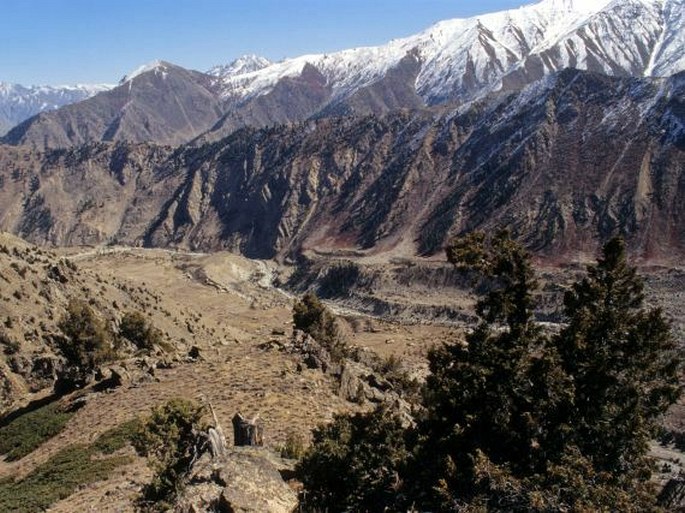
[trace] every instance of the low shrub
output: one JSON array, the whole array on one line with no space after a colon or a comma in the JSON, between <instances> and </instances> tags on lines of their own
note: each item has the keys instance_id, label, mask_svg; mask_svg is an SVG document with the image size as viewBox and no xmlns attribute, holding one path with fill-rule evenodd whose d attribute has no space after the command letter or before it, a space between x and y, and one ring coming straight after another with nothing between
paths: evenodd
<instances>
[{"instance_id":1,"label":"low shrub","mask_svg":"<svg viewBox=\"0 0 685 513\"><path fill-rule=\"evenodd\" d=\"M300 460L304 455L306 451L305 439L302 435L298 433L291 432L286 435L286 439L284 444L279 451L282 458Z\"/></svg>"},{"instance_id":2,"label":"low shrub","mask_svg":"<svg viewBox=\"0 0 685 513\"><path fill-rule=\"evenodd\" d=\"M120 335L131 342L140 350L151 351L155 345L159 346L162 342L162 332L154 326L142 313L136 311L134 312L127 312L122 318L119 329Z\"/></svg>"},{"instance_id":3,"label":"low shrub","mask_svg":"<svg viewBox=\"0 0 685 513\"><path fill-rule=\"evenodd\" d=\"M151 416L140 426L133 438L133 445L139 455L147 457L150 466L155 473L152 482L145 487L138 504L140 510L154 512L168 510L184 487L186 475L193 460L198 454L200 440L200 432L205 431L206 427L203 423L204 407L193 401L182 399L171 399L166 403L152 410Z\"/></svg>"}]
</instances>

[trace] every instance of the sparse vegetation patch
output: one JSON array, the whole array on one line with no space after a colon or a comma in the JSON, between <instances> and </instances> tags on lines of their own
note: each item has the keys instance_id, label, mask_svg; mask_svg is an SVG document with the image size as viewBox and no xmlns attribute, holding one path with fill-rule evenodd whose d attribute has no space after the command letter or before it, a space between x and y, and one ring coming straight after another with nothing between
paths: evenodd
<instances>
[{"instance_id":1,"label":"sparse vegetation patch","mask_svg":"<svg viewBox=\"0 0 685 513\"><path fill-rule=\"evenodd\" d=\"M130 456L118 456L102 457L125 447L136 427L136 421L131 421L104 433L91 445L73 445L63 449L38 467L24 479L15 482L11 478L0 480L0 511L10 511L16 513L32 513L45 510L58 501L70 496L75 491L84 485L108 478L115 468L128 464L131 460Z\"/></svg>"},{"instance_id":2,"label":"sparse vegetation patch","mask_svg":"<svg viewBox=\"0 0 685 513\"><path fill-rule=\"evenodd\" d=\"M64 411L61 405L55 402L46 405L25 414L15 419L8 424L0 428L0 454L4 454L7 461L14 461L20 459L30 453L47 440L61 432L74 413Z\"/></svg>"}]
</instances>

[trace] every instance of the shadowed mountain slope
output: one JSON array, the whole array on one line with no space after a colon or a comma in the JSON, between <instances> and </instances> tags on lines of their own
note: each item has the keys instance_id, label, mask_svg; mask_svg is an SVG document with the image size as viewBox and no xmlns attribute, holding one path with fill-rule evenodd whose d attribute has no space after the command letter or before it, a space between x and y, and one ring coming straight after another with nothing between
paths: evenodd
<instances>
[{"instance_id":1,"label":"shadowed mountain slope","mask_svg":"<svg viewBox=\"0 0 685 513\"><path fill-rule=\"evenodd\" d=\"M681 74L668 79L623 79L567 69L516 93L494 96L453 110L393 112L388 115L322 119L266 129L242 129L215 143L174 150L149 145L101 144L44 153L9 146L1 149L0 227L37 242L60 244L117 242L155 246L237 250L250 257L282 256L307 251L368 251L393 255L431 254L439 252L447 237L470 230L508 227L536 252L551 255L596 249L598 243L615 233L624 233L632 247L646 255L680 254L684 249L682 172L685 167L685 76Z\"/></svg>"}]
</instances>

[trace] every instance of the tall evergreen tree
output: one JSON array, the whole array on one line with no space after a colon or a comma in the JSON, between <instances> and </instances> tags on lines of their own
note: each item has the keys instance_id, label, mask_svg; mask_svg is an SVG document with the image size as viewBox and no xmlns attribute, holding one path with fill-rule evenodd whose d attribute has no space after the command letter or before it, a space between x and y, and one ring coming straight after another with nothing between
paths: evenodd
<instances>
[{"instance_id":1,"label":"tall evergreen tree","mask_svg":"<svg viewBox=\"0 0 685 513\"><path fill-rule=\"evenodd\" d=\"M490 238L476 233L454 242L447 250L448 259L458 267L478 274L483 281L478 288L486 292L475 308L482 321L463 343L448 343L429 355L430 371L424 401L428 414L421 427L416 469L424 471L414 490L433 490L419 500L441 511L656 511L655 498L648 482L651 471L647 451L660 417L680 395L681 361L668 325L659 309L644 309L643 283L626 261L624 242L616 238L607 243L597 264L588 268L587 277L574 285L564 299L568 323L560 334L546 336L533 319L535 281L527 253L503 233Z\"/></svg>"},{"instance_id":2,"label":"tall evergreen tree","mask_svg":"<svg viewBox=\"0 0 685 513\"><path fill-rule=\"evenodd\" d=\"M425 436L418 458L427 480L420 488L434 491L434 506L450 511L460 502L473 500L480 494L487 495L490 484L478 478L479 469L492 465L513 476L527 476L543 471L552 445L557 452L560 444L560 419L568 409L570 384L559 368L558 357L533 319L533 292L537 286L527 252L503 231L489 240L479 232L457 241L448 249L448 259L462 269L477 272L487 291L475 308L482 321L466 338L466 343L446 343L429 354L430 375L427 381L424 400L428 415L421 429Z\"/></svg>"},{"instance_id":3,"label":"tall evergreen tree","mask_svg":"<svg viewBox=\"0 0 685 513\"><path fill-rule=\"evenodd\" d=\"M565 309L569 324L556 340L565 372L574 378L574 405L572 413L576 443L583 454L590 458L596 469L623 476L637 472L644 477L649 475L646 458L649 440L653 437L659 418L681 393L680 380L681 361L669 325L660 309L644 309L643 282L634 269L627 264L624 241L615 237L604 246L602 256L596 264L588 267L586 278L575 284L565 297Z\"/></svg>"}]
</instances>

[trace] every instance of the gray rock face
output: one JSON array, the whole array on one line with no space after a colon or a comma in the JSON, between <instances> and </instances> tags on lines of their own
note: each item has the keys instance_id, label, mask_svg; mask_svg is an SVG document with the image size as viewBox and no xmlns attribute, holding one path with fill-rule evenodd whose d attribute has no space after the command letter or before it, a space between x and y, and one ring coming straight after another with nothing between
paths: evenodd
<instances>
[{"instance_id":1,"label":"gray rock face","mask_svg":"<svg viewBox=\"0 0 685 513\"><path fill-rule=\"evenodd\" d=\"M299 77L287 77L280 80L271 91L265 94L251 99L234 107L205 134L195 143L197 144L219 140L244 127L260 127L287 124L293 122L304 121L320 109L329 99L331 95L331 88L327 85L325 77L313 66L306 65Z\"/></svg>"},{"instance_id":2,"label":"gray rock face","mask_svg":"<svg viewBox=\"0 0 685 513\"><path fill-rule=\"evenodd\" d=\"M381 115L393 111L403 109L419 109L425 107L424 101L416 91L416 81L421 68L420 58L416 52L407 55L394 67L389 70L383 77L373 84L359 89L349 96L331 103L315 116L320 117L359 115Z\"/></svg>"},{"instance_id":3,"label":"gray rock face","mask_svg":"<svg viewBox=\"0 0 685 513\"><path fill-rule=\"evenodd\" d=\"M109 377L108 378L111 383L113 387L125 387L131 385L132 379L128 371L122 366L116 365L112 366L108 369L109 373Z\"/></svg>"},{"instance_id":4,"label":"gray rock face","mask_svg":"<svg viewBox=\"0 0 685 513\"><path fill-rule=\"evenodd\" d=\"M285 345L283 349L288 353L298 355L306 366L311 369L318 369L325 373L331 367L332 363L330 355L328 351L312 337L308 334L299 330L295 330L291 339L290 343Z\"/></svg>"},{"instance_id":5,"label":"gray rock face","mask_svg":"<svg viewBox=\"0 0 685 513\"><path fill-rule=\"evenodd\" d=\"M296 510L298 503L297 495L284 481L279 472L279 467L283 468L288 465L264 449L244 447L229 449L224 457L212 459L207 453L198 460L191 471L189 478L189 484L175 510L180 513L192 512L199 513L203 512L268 513L290 513Z\"/></svg>"},{"instance_id":6,"label":"gray rock face","mask_svg":"<svg viewBox=\"0 0 685 513\"><path fill-rule=\"evenodd\" d=\"M378 377L367 368L357 363L348 361L343 366L340 378L339 391L339 395L348 401L362 403L366 401L376 403L380 403L385 401L387 397L387 392L392 388L390 384Z\"/></svg>"}]
</instances>

